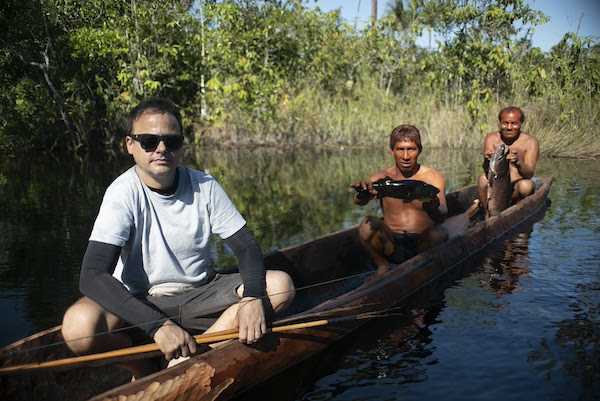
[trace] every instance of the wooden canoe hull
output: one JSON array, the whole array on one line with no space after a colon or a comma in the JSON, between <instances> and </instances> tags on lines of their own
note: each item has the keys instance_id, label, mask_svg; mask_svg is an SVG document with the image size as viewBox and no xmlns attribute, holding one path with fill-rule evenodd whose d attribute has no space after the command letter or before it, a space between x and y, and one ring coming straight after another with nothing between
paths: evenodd
<instances>
[{"instance_id":1,"label":"wooden canoe hull","mask_svg":"<svg viewBox=\"0 0 600 401\"><path fill-rule=\"evenodd\" d=\"M536 192L516 205L489 219L478 223L464 233L390 270L386 275L362 284L369 271L370 260L359 246L356 227L338 232L303 244L283 249L266 258L267 267L288 271L299 289L297 299L292 307L295 311L323 312L342 307L355 307L352 311L341 312L336 315L351 314L382 310L398 304L429 285L442 283L446 275L469 256L486 251L486 247L504 234L534 220L545 208L552 178L538 180ZM343 337L367 321L362 320L268 335L255 346L246 346L233 339L212 350L196 356L180 364L131 383L126 383L96 396L93 400L147 399L208 400L225 400L269 379L293 365L321 351L334 341ZM474 185L448 195L448 207L455 213L463 213L477 197ZM353 275L354 279L302 290L306 286ZM48 372L43 375L57 374L61 372Z\"/></svg>"}]
</instances>

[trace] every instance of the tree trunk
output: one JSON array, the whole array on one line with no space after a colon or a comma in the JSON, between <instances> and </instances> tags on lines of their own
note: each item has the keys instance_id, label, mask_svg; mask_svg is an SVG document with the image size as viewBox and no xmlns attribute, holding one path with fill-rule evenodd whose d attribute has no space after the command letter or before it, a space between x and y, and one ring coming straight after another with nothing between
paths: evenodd
<instances>
[{"instance_id":1,"label":"tree trunk","mask_svg":"<svg viewBox=\"0 0 600 401\"><path fill-rule=\"evenodd\" d=\"M207 116L206 94L205 87L205 81L204 68L202 68L200 87L201 97L201 118L206 120ZM201 51L202 63L205 63L206 58L205 41L205 28L204 24L203 3L201 0L199 3L199 8L201 24Z\"/></svg>"},{"instance_id":2,"label":"tree trunk","mask_svg":"<svg viewBox=\"0 0 600 401\"><path fill-rule=\"evenodd\" d=\"M81 139L72 121L67 112L64 102L60 93L54 84L50 75L50 62L48 54L50 39L48 31L46 26L47 41L46 48L41 53L44 59L43 63L25 60L24 56L12 46L0 38L0 41L6 45L10 50L14 54L24 63L38 68L42 71L44 78L46 84L50 90L59 109L62 119L65 124L71 138L72 144L74 150L78 149L82 144Z\"/></svg>"},{"instance_id":3,"label":"tree trunk","mask_svg":"<svg viewBox=\"0 0 600 401\"><path fill-rule=\"evenodd\" d=\"M81 146L81 141L76 129L73 123L68 114L61 95L54 85L50 76L49 67L49 63L44 65L38 65L42 70L46 83L53 95L56 103L59 108L62 119L66 126L71 138L74 150ZM44 55L48 63L48 57L44 52Z\"/></svg>"},{"instance_id":4,"label":"tree trunk","mask_svg":"<svg viewBox=\"0 0 600 401\"><path fill-rule=\"evenodd\" d=\"M372 26L374 27L376 23L377 19L377 0L371 0L371 16Z\"/></svg>"}]
</instances>

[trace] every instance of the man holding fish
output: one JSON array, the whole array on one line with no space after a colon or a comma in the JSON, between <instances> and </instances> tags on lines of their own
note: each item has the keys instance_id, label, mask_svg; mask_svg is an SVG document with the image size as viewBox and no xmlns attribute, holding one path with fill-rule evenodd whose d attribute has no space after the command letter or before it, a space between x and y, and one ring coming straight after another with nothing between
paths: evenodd
<instances>
[{"instance_id":1,"label":"man holding fish","mask_svg":"<svg viewBox=\"0 0 600 401\"><path fill-rule=\"evenodd\" d=\"M500 111L499 115L498 132L489 133L486 137L484 143L484 167L485 173L480 176L478 184L479 200L487 208L488 202L488 192L490 160L500 145L506 146L506 158L509 164L510 183L512 187L511 200L513 204L535 192L535 185L531 179L534 174L536 164L539 154L539 143L534 137L521 131L525 118L524 112L519 108L511 106Z\"/></svg>"},{"instance_id":2,"label":"man holding fish","mask_svg":"<svg viewBox=\"0 0 600 401\"><path fill-rule=\"evenodd\" d=\"M375 278L385 273L390 267L390 263L398 264L448 239L448 233L442 224L448 212L445 195L445 181L443 175L434 169L417 163L422 150L420 133L416 127L409 125L401 125L393 129L390 138L390 151L395 163L386 169L380 170L371 175L368 180L361 180L349 185L357 191L354 197L355 204L362 206L377 196L380 200L384 219L373 216L366 216L359 225L359 236L361 244L372 258L377 268Z\"/></svg>"}]
</instances>

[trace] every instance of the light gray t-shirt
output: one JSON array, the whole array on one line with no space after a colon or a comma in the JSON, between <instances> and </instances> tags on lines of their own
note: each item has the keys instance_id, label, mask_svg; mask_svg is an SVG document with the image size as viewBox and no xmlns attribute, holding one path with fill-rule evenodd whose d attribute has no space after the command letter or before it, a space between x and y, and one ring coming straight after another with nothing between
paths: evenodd
<instances>
[{"instance_id":1,"label":"light gray t-shirt","mask_svg":"<svg viewBox=\"0 0 600 401\"><path fill-rule=\"evenodd\" d=\"M185 285L196 286L203 284L213 273L210 264L211 249L210 244L211 232L225 239L239 231L246 223L225 192L215 179L206 173L179 166L179 185L174 194L166 196L149 189L138 176L134 166L117 178L107 189L89 240L96 241L123 247L113 275L133 293L144 293L154 288Z\"/></svg>"}]
</instances>

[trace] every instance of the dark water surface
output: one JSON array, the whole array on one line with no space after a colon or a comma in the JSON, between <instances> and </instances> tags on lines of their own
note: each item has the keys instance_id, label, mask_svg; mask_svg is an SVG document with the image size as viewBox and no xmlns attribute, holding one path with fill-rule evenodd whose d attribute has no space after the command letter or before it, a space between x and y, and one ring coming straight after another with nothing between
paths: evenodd
<instances>
[{"instance_id":1,"label":"dark water surface","mask_svg":"<svg viewBox=\"0 0 600 401\"><path fill-rule=\"evenodd\" d=\"M401 316L376 321L317 358L313 358L276 381L247 395L247 399L310 400L587 400L600 399L600 203L600 166L593 160L563 160L541 158L535 175L556 177L550 194L551 204L540 222L497 243L485 256L464 263L455 284L438 293L425 295ZM0 163L0 311L3 323L0 332L0 346L60 323L65 309L80 296L78 288L79 268L87 240L105 189L114 178L132 164L128 156L104 155L77 161L69 158L5 159ZM219 180L247 221L265 252L354 225L365 214L377 213L375 202L363 209L353 205L348 184L392 163L388 152L360 150L238 150L187 154L183 160L186 165L210 172ZM449 190L474 183L480 171L479 152L426 150L420 160L444 173ZM228 266L234 262L220 241L215 240L215 263Z\"/></svg>"}]
</instances>

